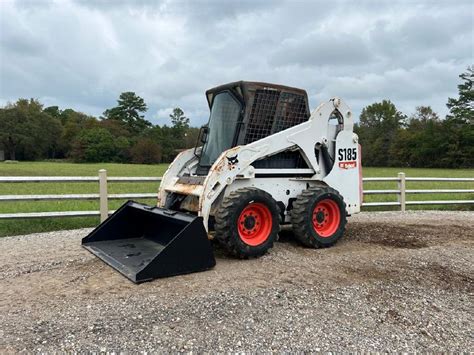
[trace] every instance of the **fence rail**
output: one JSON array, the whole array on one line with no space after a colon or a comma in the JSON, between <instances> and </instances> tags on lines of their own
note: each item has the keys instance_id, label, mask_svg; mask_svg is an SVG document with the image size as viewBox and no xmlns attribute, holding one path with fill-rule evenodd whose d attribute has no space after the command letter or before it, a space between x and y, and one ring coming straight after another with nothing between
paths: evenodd
<instances>
[{"instance_id":1,"label":"fence rail","mask_svg":"<svg viewBox=\"0 0 474 355\"><path fill-rule=\"evenodd\" d=\"M64 200L99 200L99 211L71 211L49 212L11 213L0 214L0 219L12 219L66 217L100 216L102 222L113 212L108 209L108 200L123 199L155 198L157 193L141 193L107 194L107 186L109 182L160 182L162 177L107 177L107 171L102 169L97 176L80 177L76 176L32 177L0 177L0 183L81 182L99 182L99 193L95 194L29 195L0 195L0 202L17 201L41 201ZM399 173L397 177L377 177L363 178L363 182L398 182L398 189L370 190L363 190L364 195L378 195L397 194L397 201L379 202L366 202L361 205L365 207L399 206L401 211L406 211L406 206L417 205L442 205L465 204L474 204L474 199L468 200L434 200L406 201L406 194L418 194L447 193L451 194L464 193L474 193L474 189L406 189L406 182L474 182L474 178L405 177L405 173Z\"/></svg>"}]
</instances>

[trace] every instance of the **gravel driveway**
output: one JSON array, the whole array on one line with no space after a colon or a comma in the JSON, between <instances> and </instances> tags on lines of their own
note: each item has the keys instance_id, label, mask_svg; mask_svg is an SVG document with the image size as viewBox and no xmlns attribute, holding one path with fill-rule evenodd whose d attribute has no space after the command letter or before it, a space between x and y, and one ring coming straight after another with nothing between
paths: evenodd
<instances>
[{"instance_id":1,"label":"gravel driveway","mask_svg":"<svg viewBox=\"0 0 474 355\"><path fill-rule=\"evenodd\" d=\"M345 238L332 248L320 250L303 248L292 240L290 232L282 233L280 240L269 254L259 259L241 261L228 258L216 247L217 266L213 270L135 285L80 247L80 240L89 230L64 231L24 236L0 238L0 353L11 351L93 350L98 351L308 351L368 350L391 351L473 351L474 212L384 212L380 213L364 213L350 218Z\"/></svg>"}]
</instances>

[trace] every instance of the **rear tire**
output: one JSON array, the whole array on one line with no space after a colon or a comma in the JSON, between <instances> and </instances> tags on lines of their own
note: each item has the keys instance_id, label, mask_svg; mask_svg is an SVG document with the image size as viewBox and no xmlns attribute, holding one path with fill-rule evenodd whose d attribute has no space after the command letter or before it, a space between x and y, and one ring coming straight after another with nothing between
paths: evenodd
<instances>
[{"instance_id":1,"label":"rear tire","mask_svg":"<svg viewBox=\"0 0 474 355\"><path fill-rule=\"evenodd\" d=\"M341 195L336 190L329 187L310 187L299 195L294 203L291 212L291 219L295 237L304 245L310 247L319 248L332 246L343 236L346 224L346 206Z\"/></svg>"},{"instance_id":2,"label":"rear tire","mask_svg":"<svg viewBox=\"0 0 474 355\"><path fill-rule=\"evenodd\" d=\"M231 192L228 196L224 198L215 216L215 237L231 255L241 258L257 257L266 253L272 247L274 242L277 238L280 228L279 219L279 209L276 202L271 195L264 191L256 188L244 188Z\"/></svg>"}]
</instances>

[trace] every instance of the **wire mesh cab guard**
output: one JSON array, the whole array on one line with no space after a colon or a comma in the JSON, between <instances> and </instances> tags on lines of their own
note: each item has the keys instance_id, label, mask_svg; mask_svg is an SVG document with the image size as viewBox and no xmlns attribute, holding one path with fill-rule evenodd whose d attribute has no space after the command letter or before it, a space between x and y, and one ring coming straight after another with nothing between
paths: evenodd
<instances>
[{"instance_id":1,"label":"wire mesh cab guard","mask_svg":"<svg viewBox=\"0 0 474 355\"><path fill-rule=\"evenodd\" d=\"M239 81L218 86L207 91L206 96L211 109L214 98L222 92L229 91L240 101L244 108L242 112L241 119L237 125L234 140L231 146L248 144L307 121L310 116L307 92L301 89L275 84L259 82ZM253 164L257 168L303 168L308 167L299 152L284 152L266 158ZM208 168L197 171L201 174L207 174Z\"/></svg>"},{"instance_id":2,"label":"wire mesh cab guard","mask_svg":"<svg viewBox=\"0 0 474 355\"><path fill-rule=\"evenodd\" d=\"M259 88L252 92L249 99L250 108L248 113L247 126L245 134L244 144L248 144L304 122L308 120L309 114L305 93L288 92L283 89Z\"/></svg>"}]
</instances>

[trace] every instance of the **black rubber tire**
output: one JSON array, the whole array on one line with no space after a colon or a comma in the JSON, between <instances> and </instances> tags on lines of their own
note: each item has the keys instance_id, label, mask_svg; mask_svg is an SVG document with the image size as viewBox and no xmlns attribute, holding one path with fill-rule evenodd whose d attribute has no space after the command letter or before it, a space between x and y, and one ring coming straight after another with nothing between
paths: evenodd
<instances>
[{"instance_id":1,"label":"black rubber tire","mask_svg":"<svg viewBox=\"0 0 474 355\"><path fill-rule=\"evenodd\" d=\"M279 215L280 211L276 202L269 193L259 189L258 188L244 188L231 192L228 196L224 198L215 216L215 239L232 255L242 259L246 259L252 257L258 257L264 255L273 245L274 241L276 241L280 230ZM262 203L268 208L272 217L272 226L268 237L263 243L256 246L252 246L244 242L241 238L238 231L238 219L241 213L246 206L254 202Z\"/></svg>"},{"instance_id":2,"label":"black rubber tire","mask_svg":"<svg viewBox=\"0 0 474 355\"><path fill-rule=\"evenodd\" d=\"M333 188L322 186L317 187L311 187L303 191L294 202L291 212L291 221L295 237L305 246L316 248L322 248L332 246L343 236L347 222L346 215L346 206L342 196ZM319 235L313 226L312 217L313 219L313 211L317 203L325 199L330 199L336 202L339 209L340 217L339 225L334 233L330 236L323 237Z\"/></svg>"}]
</instances>

